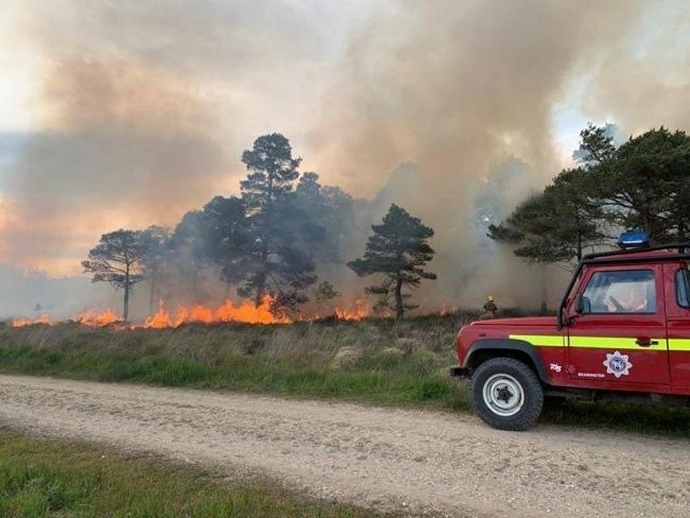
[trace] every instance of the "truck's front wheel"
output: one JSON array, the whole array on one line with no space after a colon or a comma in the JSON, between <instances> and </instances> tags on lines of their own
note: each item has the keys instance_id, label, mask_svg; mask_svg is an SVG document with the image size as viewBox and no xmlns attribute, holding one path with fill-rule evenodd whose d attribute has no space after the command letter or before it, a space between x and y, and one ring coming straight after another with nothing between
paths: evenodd
<instances>
[{"instance_id":1,"label":"truck's front wheel","mask_svg":"<svg viewBox=\"0 0 690 518\"><path fill-rule=\"evenodd\" d=\"M500 357L491 359L481 364L475 371L471 380L471 398L473 407L482 420L494 428L513 431L522 431L530 427L538 418L543 408L544 398L542 385L532 369L522 362L511 358Z\"/></svg>"}]
</instances>

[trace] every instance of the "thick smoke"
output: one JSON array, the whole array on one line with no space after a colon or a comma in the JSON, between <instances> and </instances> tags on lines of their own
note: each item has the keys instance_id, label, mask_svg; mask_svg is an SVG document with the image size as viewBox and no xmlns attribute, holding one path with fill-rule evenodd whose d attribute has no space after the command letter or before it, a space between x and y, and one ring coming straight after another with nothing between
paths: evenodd
<instances>
[{"instance_id":1,"label":"thick smoke","mask_svg":"<svg viewBox=\"0 0 690 518\"><path fill-rule=\"evenodd\" d=\"M99 234L121 226L144 226L157 221L169 221L186 207L190 200L201 200L209 189L204 186L220 172L221 154L212 134L214 125L192 93L163 74L134 63L117 61L103 62L73 58L57 61L47 72L42 112L44 129L27 140L5 184L8 199L13 203L11 215L14 225L4 237L10 248L6 251L15 261L36 260L42 255L65 253L74 260L74 253L97 240Z\"/></svg>"},{"instance_id":2,"label":"thick smoke","mask_svg":"<svg viewBox=\"0 0 690 518\"><path fill-rule=\"evenodd\" d=\"M553 2L450 1L420 2L400 0L356 34L345 60L338 86L330 95L319 126L311 133L322 152L325 169L338 171L340 184L352 193L368 196L385 182L383 172L393 170L402 160L418 163L429 191L448 191L449 181L454 188L468 179L485 178L493 167L514 155L524 160L542 175L552 174L557 163L552 144L551 113L555 102L560 100L575 68L598 48L619 40L637 13L634 2L581 2L556 6Z\"/></svg>"},{"instance_id":3,"label":"thick smoke","mask_svg":"<svg viewBox=\"0 0 690 518\"><path fill-rule=\"evenodd\" d=\"M502 209L489 215L495 223L532 190L541 186L560 169L553 143L552 110L575 73L600 49L626 39L628 29L640 14L640 4L625 2L582 2L556 5L552 2L508 2L476 0L459 3L452 1L428 2L398 1L372 20L354 37L336 88L329 94L321 121L310 134L325 170L337 172L338 183L352 193L368 196L384 185L386 174L404 160L416 164L417 175L396 173L384 187L386 201L399 203L437 230L433 245L439 253L429 266L444 281L428 284L424 294L432 307L447 299L452 304L477 305L487 293L497 292L511 303L523 302L540 303L543 280L542 269L521 267L508 252L487 241L480 217L477 199L492 194ZM522 164L506 175L506 165L512 162Z\"/></svg>"},{"instance_id":4,"label":"thick smoke","mask_svg":"<svg viewBox=\"0 0 690 518\"><path fill-rule=\"evenodd\" d=\"M437 230L432 245L438 252L429 268L440 276L419 295L430 310L442 303L476 305L488 291L510 303L539 301L543 282L541 269L524 267L484 236L486 223L499 220L530 192L541 188L564 164L554 144L554 108L569 101L596 123L617 122L627 134L661 125L688 130L690 20L682 0L649 4L641 1L579 2L472 0L457 1L365 0L338 3L309 0L162 2L16 2L12 34L3 40L40 56L43 74L31 116L32 126L9 161L4 154L0 127L0 263L43 268L52 274L77 273L79 263L102 234L120 227L140 228L153 224L174 225L187 210L200 207L213 196L236 193L239 179L247 174L238 158L257 136L278 130L290 139L306 170L318 171L323 184L338 185L353 195L371 200L358 229L379 221L392 202L399 204ZM366 234L351 246L354 256L362 252Z\"/></svg>"},{"instance_id":5,"label":"thick smoke","mask_svg":"<svg viewBox=\"0 0 690 518\"><path fill-rule=\"evenodd\" d=\"M255 137L295 119L299 128L307 107L290 101L305 82L292 80L295 73L307 79L315 71L329 27L318 23L321 14L334 21L332 8L308 9L309 5L278 1L221 3L210 1L189 3L172 2L146 5L136 2L24 2L18 11L12 43L39 53L43 62L42 86L33 104L34 131L27 134L11 165L4 167L0 216L3 246L2 262L47 269L52 273L77 273L79 262L101 234L121 227L139 228L154 224L174 225L187 210L200 206L214 195L232 193L244 171L238 157Z\"/></svg>"}]
</instances>

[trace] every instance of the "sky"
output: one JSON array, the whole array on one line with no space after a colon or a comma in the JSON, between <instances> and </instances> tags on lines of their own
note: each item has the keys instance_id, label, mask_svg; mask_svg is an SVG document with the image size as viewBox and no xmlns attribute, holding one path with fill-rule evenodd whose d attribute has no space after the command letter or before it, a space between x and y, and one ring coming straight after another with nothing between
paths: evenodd
<instances>
[{"instance_id":1,"label":"sky","mask_svg":"<svg viewBox=\"0 0 690 518\"><path fill-rule=\"evenodd\" d=\"M472 218L470 185L487 180L505 162L515 158L529 168L505 197L507 210L570 164L570 157L587 122L617 124L627 136L660 126L690 131L690 10L684 0L637 1L631 0L560 2L548 0L341 0L162 0L158 1L114 0L0 0L0 265L44 272L51 277L80 275L80 262L103 233L120 228L143 228L153 224L174 225L186 211L199 208L215 194L235 194L246 172L239 158L260 134L279 132L289 138L296 155L303 157L302 171L317 171L323 184L338 185L354 196L370 199L386 186L400 164L414 163L421 173L420 190L400 193L416 214L450 239Z\"/></svg>"}]
</instances>

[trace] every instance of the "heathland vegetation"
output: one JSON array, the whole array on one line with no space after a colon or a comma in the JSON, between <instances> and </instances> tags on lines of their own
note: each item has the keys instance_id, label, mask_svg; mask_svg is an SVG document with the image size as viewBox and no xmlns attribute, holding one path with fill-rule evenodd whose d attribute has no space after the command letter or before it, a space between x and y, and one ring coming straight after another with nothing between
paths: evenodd
<instances>
[{"instance_id":1,"label":"heathland vegetation","mask_svg":"<svg viewBox=\"0 0 690 518\"><path fill-rule=\"evenodd\" d=\"M341 400L459 412L469 409L467 382L448 377L448 367L455 364L454 338L459 327L478 315L457 313L401 319L414 305L408 300L413 288L436 275L423 269L435 252L427 242L434 231L395 204L374 231L361 259L346 244L368 230L353 226L357 202L337 187L320 186L316 173L299 173L286 138L277 134L260 137L242 157L249 171L239 197L215 197L200 211L189 211L173 231L154 226L142 231L118 230L104 235L82 264L95 281L104 281L124 290L124 320L128 317L130 289L136 284L148 280L150 307L175 285L197 302L200 278L211 274L257 306L269 297L274 315L289 314L313 296L318 303L334 298L340 288L317 276L317 272L348 266L360 275L377 275L368 292L398 317L342 321L335 317L287 324L255 325L234 323L188 324L160 329L127 327L123 322L97 328L74 323L17 327L0 322L0 371L109 382L121 382ZM653 130L617 146L607 127L583 130L577 168L563 171L541 192L519 205L507 219L488 228L490 237L510 245L516 255L531 262L568 262L580 257L585 249L608 244L614 229L640 227L656 242L685 239L690 225L690 139L681 131ZM272 483L220 483L212 473L139 459L105 458L93 447L26 439L0 429L0 516L226 516L230 510L233 516L371 516L372 511L311 502L273 487ZM554 424L630 429L640 432L690 437L690 410L683 408L645 407L569 402L547 407L541 420Z\"/></svg>"},{"instance_id":2,"label":"heathland vegetation","mask_svg":"<svg viewBox=\"0 0 690 518\"><path fill-rule=\"evenodd\" d=\"M478 315L472 313L411 318L404 321L390 319L367 319L349 322L333 320L267 325L232 324L190 325L163 329L128 329L86 327L78 324L13 326L0 324L0 372L31 374L109 382L122 382L344 400L375 404L437 409L441 411L462 412L470 408L466 382L449 377L448 367L456 364L454 341L458 327ZM569 402L562 406L551 405L544 413L544 422L631 429L690 437L690 411L682 408L636 407Z\"/></svg>"}]
</instances>

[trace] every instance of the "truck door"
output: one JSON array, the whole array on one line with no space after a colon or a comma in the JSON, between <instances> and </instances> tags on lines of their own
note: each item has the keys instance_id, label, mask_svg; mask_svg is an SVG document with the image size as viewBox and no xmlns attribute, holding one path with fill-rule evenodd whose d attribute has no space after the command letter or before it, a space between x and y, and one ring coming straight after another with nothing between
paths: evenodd
<instances>
[{"instance_id":1,"label":"truck door","mask_svg":"<svg viewBox=\"0 0 690 518\"><path fill-rule=\"evenodd\" d=\"M690 273L686 263L668 263L664 265L665 286L668 293L666 308L671 379L674 391L685 394L690 394Z\"/></svg>"},{"instance_id":2,"label":"truck door","mask_svg":"<svg viewBox=\"0 0 690 518\"><path fill-rule=\"evenodd\" d=\"M635 390L634 384L644 385L640 390L650 389L649 384L666 385L670 384L668 342L665 323L664 289L661 265L646 266L628 265L608 269L604 267L590 270L584 278L579 290L584 311L571 318L568 328L568 348L569 360L567 369L571 379L581 381L580 385L606 389L606 384L616 385L625 384L629 390Z\"/></svg>"}]
</instances>

